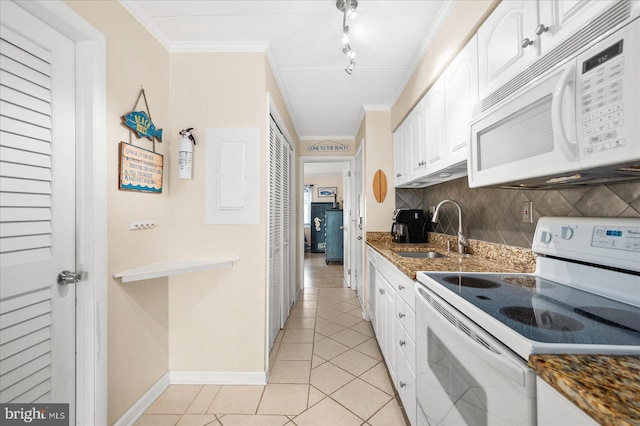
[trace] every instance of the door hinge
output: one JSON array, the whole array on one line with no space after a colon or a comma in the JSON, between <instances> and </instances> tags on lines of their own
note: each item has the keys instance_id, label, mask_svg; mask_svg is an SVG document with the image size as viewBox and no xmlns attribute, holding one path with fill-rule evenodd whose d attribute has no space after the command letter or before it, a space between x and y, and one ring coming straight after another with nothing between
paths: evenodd
<instances>
[{"instance_id":1,"label":"door hinge","mask_svg":"<svg viewBox=\"0 0 640 426\"><path fill-rule=\"evenodd\" d=\"M347 177L351 177L351 173L349 170L347 173Z\"/></svg>"},{"instance_id":2,"label":"door hinge","mask_svg":"<svg viewBox=\"0 0 640 426\"><path fill-rule=\"evenodd\" d=\"M351 268L349 268L347 272L348 275L351 275Z\"/></svg>"}]
</instances>

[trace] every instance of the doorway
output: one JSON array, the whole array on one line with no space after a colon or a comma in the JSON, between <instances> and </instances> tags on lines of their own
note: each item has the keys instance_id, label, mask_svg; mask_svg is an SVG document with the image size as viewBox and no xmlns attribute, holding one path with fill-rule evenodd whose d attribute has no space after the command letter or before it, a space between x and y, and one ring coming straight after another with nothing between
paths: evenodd
<instances>
[{"instance_id":1,"label":"doorway","mask_svg":"<svg viewBox=\"0 0 640 426\"><path fill-rule=\"evenodd\" d=\"M301 186L303 207L301 211L304 236L304 249L300 257L303 274L301 281L302 288L352 288L351 275L352 253L352 214L353 210L351 169L352 170L353 157L301 157ZM329 223L328 240L323 240L326 233L325 212ZM336 248L334 234L341 237L340 248ZM336 249L340 251L339 255L336 254Z\"/></svg>"},{"instance_id":2,"label":"doorway","mask_svg":"<svg viewBox=\"0 0 640 426\"><path fill-rule=\"evenodd\" d=\"M104 162L106 142L106 48L104 36L61 1L39 2L14 2L2 1L2 20L15 32L19 33L25 28L17 23L20 17L9 19L9 13L29 19L35 18L70 41L75 54L75 82L74 87L76 96L75 127L70 140L75 142L75 168L68 162L68 169L75 170L75 209L72 213L75 217L75 253L69 265L64 266L82 273L81 281L75 288L75 326L64 331L71 340L75 340L75 357L72 361L71 369L74 377L67 377L75 391L75 405L64 396L56 396L59 386L54 384L52 388L52 400L70 403L70 422L78 424L104 424L107 418L106 411L106 268L106 171ZM61 292L66 297L73 291L53 285L53 292ZM24 37L29 40L33 35L33 28L29 27ZM55 284L55 273L52 278Z\"/></svg>"}]
</instances>

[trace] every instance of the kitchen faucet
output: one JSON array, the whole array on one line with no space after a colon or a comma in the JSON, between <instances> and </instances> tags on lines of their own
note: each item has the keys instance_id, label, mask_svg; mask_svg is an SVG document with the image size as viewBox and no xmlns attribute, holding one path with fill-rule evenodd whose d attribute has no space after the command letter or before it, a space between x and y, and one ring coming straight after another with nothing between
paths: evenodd
<instances>
[{"instance_id":1,"label":"kitchen faucet","mask_svg":"<svg viewBox=\"0 0 640 426\"><path fill-rule=\"evenodd\" d=\"M469 247L469 242L462 232L463 227L462 222L462 212L461 207L456 201L450 200L442 200L437 206L434 213L432 220L433 223L438 223L438 218L439 210L442 205L446 203L450 203L456 206L458 210L458 219L459 223L458 234L458 253L463 254L465 253L465 247Z\"/></svg>"}]
</instances>

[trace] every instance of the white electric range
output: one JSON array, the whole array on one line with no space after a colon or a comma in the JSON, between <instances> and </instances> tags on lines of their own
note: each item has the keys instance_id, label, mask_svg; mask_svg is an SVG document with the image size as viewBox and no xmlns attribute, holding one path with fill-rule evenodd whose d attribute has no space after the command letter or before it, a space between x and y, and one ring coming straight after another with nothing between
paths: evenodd
<instances>
[{"instance_id":1,"label":"white electric range","mask_svg":"<svg viewBox=\"0 0 640 426\"><path fill-rule=\"evenodd\" d=\"M538 353L607 354L625 354L640 355L640 219L622 218L592 218L546 217L539 220L534 237L533 250L538 255L535 272L531 274L428 272L418 272L416 313L417 323L417 391L419 424L516 424L535 425L535 373L526 365L529 355Z\"/></svg>"}]
</instances>

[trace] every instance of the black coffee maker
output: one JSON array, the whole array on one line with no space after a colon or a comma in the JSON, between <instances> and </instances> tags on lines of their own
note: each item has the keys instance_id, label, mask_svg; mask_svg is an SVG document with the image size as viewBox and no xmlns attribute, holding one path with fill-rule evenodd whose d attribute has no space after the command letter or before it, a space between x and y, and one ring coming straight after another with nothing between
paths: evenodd
<instances>
[{"instance_id":1,"label":"black coffee maker","mask_svg":"<svg viewBox=\"0 0 640 426\"><path fill-rule=\"evenodd\" d=\"M399 209L394 211L394 221L391 228L391 235L393 242L400 243L422 243L427 242L426 237L426 231L425 227L426 223L424 212L422 210L412 209Z\"/></svg>"}]
</instances>

